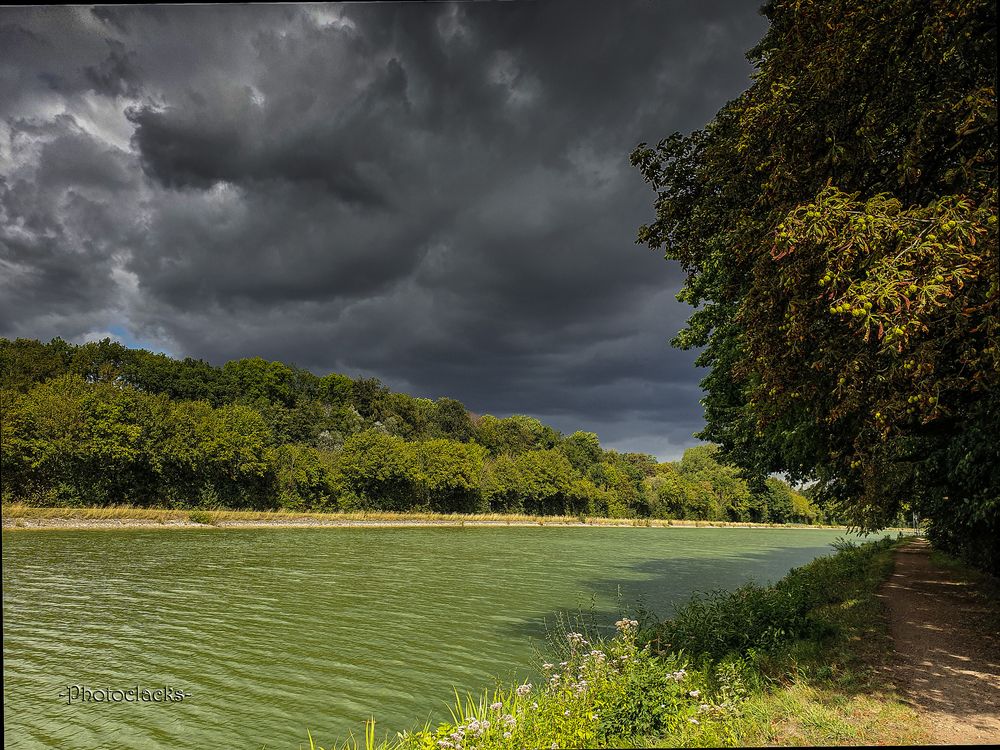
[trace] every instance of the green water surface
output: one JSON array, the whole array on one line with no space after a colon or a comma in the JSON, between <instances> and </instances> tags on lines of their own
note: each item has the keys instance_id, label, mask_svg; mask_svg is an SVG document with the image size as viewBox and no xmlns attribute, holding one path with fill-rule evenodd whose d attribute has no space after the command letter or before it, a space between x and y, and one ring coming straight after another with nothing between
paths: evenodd
<instances>
[{"instance_id":1,"label":"green water surface","mask_svg":"<svg viewBox=\"0 0 1000 750\"><path fill-rule=\"evenodd\" d=\"M832 549L828 545L844 532L814 529L457 527L453 528L368 528L63 531L3 532L4 727L6 748L295 748L305 745L307 728L325 746L375 715L379 735L445 718L454 689L480 691L498 676L506 680L532 675L535 649L544 646L546 626L558 612L584 608L605 625L618 618L618 600L665 615L694 591L737 586L751 579L765 583ZM111 689L170 687L190 694L180 702L71 703L58 695L72 685Z\"/></svg>"}]
</instances>

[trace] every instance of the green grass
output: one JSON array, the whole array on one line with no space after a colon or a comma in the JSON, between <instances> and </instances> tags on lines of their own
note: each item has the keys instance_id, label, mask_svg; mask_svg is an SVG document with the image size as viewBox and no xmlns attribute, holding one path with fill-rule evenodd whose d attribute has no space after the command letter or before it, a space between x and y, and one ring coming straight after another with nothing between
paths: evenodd
<instances>
[{"instance_id":1,"label":"green grass","mask_svg":"<svg viewBox=\"0 0 1000 750\"><path fill-rule=\"evenodd\" d=\"M183 523L192 521L192 514L197 513L202 520L196 523L219 525L259 524L360 523L405 523L422 522L445 523L458 525L483 523L498 524L569 525L644 527L759 527L782 528L844 528L833 526L786 524L761 524L737 522L652 519L644 518L613 518L486 513L477 514L409 513L366 511L327 513L284 510L263 511L218 509L151 508L128 505L84 507L41 507L20 503L10 503L2 505L2 515L5 527L22 528L45 527L47 521L55 525L72 525L75 521L82 527L102 522L117 521L151 524Z\"/></svg>"},{"instance_id":2,"label":"green grass","mask_svg":"<svg viewBox=\"0 0 1000 750\"><path fill-rule=\"evenodd\" d=\"M879 674L891 650L884 613L876 592L891 570L893 549L898 543L888 539L861 545L842 544L838 553L794 570L772 588L750 586L695 598L669 621L640 630L637 620L621 619L616 637L606 640L590 639L585 632L559 632L554 637L548 662L541 669L549 677L540 685L510 686L463 699L456 695L451 721L377 741L373 721L367 724L363 744L354 738L328 746L340 750L504 750L508 748L663 747L866 744L913 744L927 741L912 710L897 699ZM310 735L310 748L320 749Z\"/></svg>"},{"instance_id":3,"label":"green grass","mask_svg":"<svg viewBox=\"0 0 1000 750\"><path fill-rule=\"evenodd\" d=\"M750 649L743 658L760 680L761 688L750 690L727 725L735 744L744 746L789 745L799 746L836 745L922 744L929 741L912 709L900 701L882 675L882 669L890 662L892 649L883 604L876 596L880 585L892 570L892 551L897 543L886 542L867 545L819 560L790 574L782 583L804 578L817 587L816 596L827 600L809 610L807 621L813 623L809 636L792 639L763 652ZM682 734L657 738L656 746L693 746L730 743L716 741L714 727L692 727Z\"/></svg>"},{"instance_id":4,"label":"green grass","mask_svg":"<svg viewBox=\"0 0 1000 750\"><path fill-rule=\"evenodd\" d=\"M210 525L214 523L214 518L210 513L203 511L191 511L188 515L188 520L193 523Z\"/></svg>"}]
</instances>

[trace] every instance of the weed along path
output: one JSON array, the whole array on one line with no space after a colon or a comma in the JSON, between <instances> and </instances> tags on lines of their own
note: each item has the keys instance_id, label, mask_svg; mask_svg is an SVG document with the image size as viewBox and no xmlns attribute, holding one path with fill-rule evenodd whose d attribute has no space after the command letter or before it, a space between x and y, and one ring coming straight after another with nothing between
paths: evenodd
<instances>
[{"instance_id":1,"label":"weed along path","mask_svg":"<svg viewBox=\"0 0 1000 750\"><path fill-rule=\"evenodd\" d=\"M886 601L895 651L890 677L906 700L917 710L934 742L941 744L1000 744L1000 635L987 625L990 606L977 594L975 586L958 574L934 565L930 557L930 544L922 539L897 551L894 572L879 593Z\"/></svg>"}]
</instances>

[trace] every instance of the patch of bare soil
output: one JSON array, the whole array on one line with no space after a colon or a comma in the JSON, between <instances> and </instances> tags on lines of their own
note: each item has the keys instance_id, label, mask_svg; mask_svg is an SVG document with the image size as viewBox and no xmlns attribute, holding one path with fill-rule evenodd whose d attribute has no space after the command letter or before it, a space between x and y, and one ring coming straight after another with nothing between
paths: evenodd
<instances>
[{"instance_id":1,"label":"patch of bare soil","mask_svg":"<svg viewBox=\"0 0 1000 750\"><path fill-rule=\"evenodd\" d=\"M940 744L1000 744L1000 636L991 625L990 601L974 583L932 564L929 543L921 540L897 551L894 572L879 592L888 607L895 657L889 676L907 702L917 710L934 742Z\"/></svg>"}]
</instances>

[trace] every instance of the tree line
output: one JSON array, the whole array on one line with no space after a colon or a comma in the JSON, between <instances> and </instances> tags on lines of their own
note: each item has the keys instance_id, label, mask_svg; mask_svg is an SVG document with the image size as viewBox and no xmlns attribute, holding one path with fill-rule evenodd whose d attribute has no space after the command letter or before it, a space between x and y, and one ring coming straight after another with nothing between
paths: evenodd
<instances>
[{"instance_id":1,"label":"tree line","mask_svg":"<svg viewBox=\"0 0 1000 750\"><path fill-rule=\"evenodd\" d=\"M719 463L712 445L690 448L679 462L660 463L652 456L604 449L590 431L564 435L530 416L473 416L454 398L431 400L394 392L375 378L351 378L335 372L321 377L305 369L256 358L233 360L218 368L202 360L173 358L106 340L76 346L57 338L47 343L28 339L0 340L0 470L3 500L45 505L87 505L130 504L155 507L278 509L326 511L376 510L457 513L512 513L807 523L831 520L801 494L775 478L749 484L736 469Z\"/></svg>"},{"instance_id":2,"label":"tree line","mask_svg":"<svg viewBox=\"0 0 1000 750\"><path fill-rule=\"evenodd\" d=\"M675 345L700 348L707 428L698 436L719 445L727 461L762 477L778 471L795 481L812 482L818 497L864 528L880 528L911 509L927 520L934 543L996 573L1000 572L1000 265L998 255L996 6L989 1L855 0L803 3L796 0L769 0L761 10L770 23L765 37L747 56L756 68L751 87L722 108L705 128L686 135L676 132L653 146L639 144L630 159L656 193L653 220L638 231L638 241L682 264L688 279L679 297L695 308Z\"/></svg>"}]
</instances>

